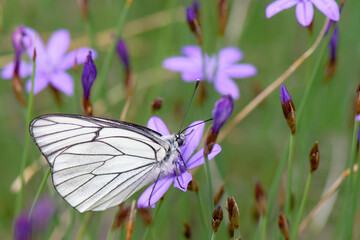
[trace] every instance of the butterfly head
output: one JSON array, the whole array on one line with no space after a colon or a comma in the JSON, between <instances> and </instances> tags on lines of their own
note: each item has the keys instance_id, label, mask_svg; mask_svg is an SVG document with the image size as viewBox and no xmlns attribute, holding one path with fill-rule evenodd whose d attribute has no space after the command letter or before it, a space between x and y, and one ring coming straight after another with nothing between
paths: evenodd
<instances>
[{"instance_id":1,"label":"butterfly head","mask_svg":"<svg viewBox=\"0 0 360 240\"><path fill-rule=\"evenodd\" d=\"M180 133L179 134L175 134L175 142L177 143L178 147L180 147L184 146L186 142L186 138L184 134Z\"/></svg>"}]
</instances>

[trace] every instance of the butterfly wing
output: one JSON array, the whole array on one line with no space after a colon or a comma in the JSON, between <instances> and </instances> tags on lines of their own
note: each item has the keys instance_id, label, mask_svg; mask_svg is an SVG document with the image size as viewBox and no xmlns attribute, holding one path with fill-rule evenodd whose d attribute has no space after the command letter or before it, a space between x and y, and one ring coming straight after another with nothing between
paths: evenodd
<instances>
[{"instance_id":1,"label":"butterfly wing","mask_svg":"<svg viewBox=\"0 0 360 240\"><path fill-rule=\"evenodd\" d=\"M53 183L59 194L72 206L81 212L92 210L99 211L120 204L141 188L155 180L160 172L159 164L166 156L170 148L169 143L161 139L161 135L147 128L138 125L99 118L77 115L50 114L41 116L33 120L30 125L30 132L35 142L47 160L51 168Z\"/></svg>"}]
</instances>

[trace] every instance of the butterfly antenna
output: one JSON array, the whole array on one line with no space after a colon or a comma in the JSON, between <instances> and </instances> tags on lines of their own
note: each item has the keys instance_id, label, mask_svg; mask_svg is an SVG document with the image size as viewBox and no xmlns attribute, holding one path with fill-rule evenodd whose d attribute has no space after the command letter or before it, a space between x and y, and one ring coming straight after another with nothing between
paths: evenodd
<instances>
[{"instance_id":1,"label":"butterfly antenna","mask_svg":"<svg viewBox=\"0 0 360 240\"><path fill-rule=\"evenodd\" d=\"M196 91L200 83L200 82L199 78L196 82L196 84L191 97L190 101L188 105L184 116L180 127L179 133L180 133L184 123L186 117L190 107L192 101L194 97Z\"/></svg>"},{"instance_id":2,"label":"butterfly antenna","mask_svg":"<svg viewBox=\"0 0 360 240\"><path fill-rule=\"evenodd\" d=\"M205 123L213 120L213 118L211 118L206 120L205 120L196 124L189 126L181 131L180 133L182 133L186 131L187 129L197 126L201 124L204 124Z\"/></svg>"}]
</instances>

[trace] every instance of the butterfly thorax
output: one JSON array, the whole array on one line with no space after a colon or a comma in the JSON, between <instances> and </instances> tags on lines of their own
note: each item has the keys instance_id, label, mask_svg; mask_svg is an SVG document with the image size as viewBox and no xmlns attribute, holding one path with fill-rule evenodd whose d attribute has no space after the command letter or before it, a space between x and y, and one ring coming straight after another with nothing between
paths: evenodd
<instances>
[{"instance_id":1,"label":"butterfly thorax","mask_svg":"<svg viewBox=\"0 0 360 240\"><path fill-rule=\"evenodd\" d=\"M185 167L184 162L182 159L181 152L181 148L185 145L186 141L186 138L184 134L180 133L181 134L173 134L168 136L164 136L163 139L168 142L170 147L165 158L164 159L161 163L161 169L163 170L163 174L167 176L170 175L175 175L177 176L182 173L186 171L186 165Z\"/></svg>"}]
</instances>

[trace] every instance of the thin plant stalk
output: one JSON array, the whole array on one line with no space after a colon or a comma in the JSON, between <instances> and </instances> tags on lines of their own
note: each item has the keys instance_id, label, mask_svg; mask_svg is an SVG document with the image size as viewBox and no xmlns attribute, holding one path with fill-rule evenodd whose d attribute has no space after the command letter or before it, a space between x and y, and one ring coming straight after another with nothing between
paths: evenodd
<instances>
[{"instance_id":1,"label":"thin plant stalk","mask_svg":"<svg viewBox=\"0 0 360 240\"><path fill-rule=\"evenodd\" d=\"M346 190L345 207L345 212L346 210L344 221L343 220L345 231L345 239L352 239L352 234L353 216L353 212L356 211L348 206L351 205L351 194L355 194L356 193L352 192L353 188L353 180L354 174L353 167L355 163L356 157L356 152L357 138L359 127L359 121L354 120L354 128L353 132L351 149L350 156L350 165L349 167L351 171L350 172L349 179L346 186Z\"/></svg>"},{"instance_id":2,"label":"thin plant stalk","mask_svg":"<svg viewBox=\"0 0 360 240\"><path fill-rule=\"evenodd\" d=\"M204 232L207 237L208 235L207 222L204 216L204 213L202 205L203 201L202 203L200 192L196 191L198 192L195 192L197 200L198 205L199 213L200 216L203 229Z\"/></svg>"},{"instance_id":3,"label":"thin plant stalk","mask_svg":"<svg viewBox=\"0 0 360 240\"><path fill-rule=\"evenodd\" d=\"M33 63L32 70L31 83L32 83L30 92L28 97L28 101L26 119L26 123L25 140L23 152L22 159L20 167L20 173L21 185L19 191L19 192L16 197L15 210L15 216L17 216L20 212L23 195L23 190L25 185L24 172L26 166L26 162L28 157L29 148L30 140L30 136L28 132L28 127L30 123L32 116L32 112L34 97L34 82L35 76L36 62L34 58ZM34 52L35 54L35 50L34 48Z\"/></svg>"},{"instance_id":4,"label":"thin plant stalk","mask_svg":"<svg viewBox=\"0 0 360 240\"><path fill-rule=\"evenodd\" d=\"M310 172L307 180L305 188L303 197L301 203L300 207L295 223L293 231L292 238L290 239L294 240L296 239L298 231L302 218L304 212L305 206L307 199L307 198L311 183L313 174L313 172Z\"/></svg>"},{"instance_id":5,"label":"thin plant stalk","mask_svg":"<svg viewBox=\"0 0 360 240\"><path fill-rule=\"evenodd\" d=\"M209 189L208 193L209 201L209 219L211 219L213 210L214 210L213 194L212 181L210 169L209 161L207 156L204 156L205 166L205 172L207 179Z\"/></svg>"},{"instance_id":6,"label":"thin plant stalk","mask_svg":"<svg viewBox=\"0 0 360 240\"><path fill-rule=\"evenodd\" d=\"M88 212L83 219L78 232L75 239L78 240L84 239L84 235L86 231L86 229L90 220L92 216L92 212Z\"/></svg>"},{"instance_id":7,"label":"thin plant stalk","mask_svg":"<svg viewBox=\"0 0 360 240\"><path fill-rule=\"evenodd\" d=\"M293 158L294 146L295 136L293 135L290 136L289 146L288 165L287 183L286 192L285 202L285 206L284 213L285 211L285 216L289 216L291 203L292 189L292 181L293 163Z\"/></svg>"},{"instance_id":8,"label":"thin plant stalk","mask_svg":"<svg viewBox=\"0 0 360 240\"><path fill-rule=\"evenodd\" d=\"M71 239L71 235L73 230L73 227L75 222L76 212L75 210L71 210L71 217L70 222L67 228L63 238L64 239L66 240Z\"/></svg>"},{"instance_id":9,"label":"thin plant stalk","mask_svg":"<svg viewBox=\"0 0 360 240\"><path fill-rule=\"evenodd\" d=\"M147 240L152 230L152 227L160 209L162 205L163 202L162 199L159 203L158 207L155 210L154 217L153 215L153 220L151 225L147 226L143 239L143 240Z\"/></svg>"},{"instance_id":10,"label":"thin plant stalk","mask_svg":"<svg viewBox=\"0 0 360 240\"><path fill-rule=\"evenodd\" d=\"M132 0L127 0L124 7L123 8L121 13L120 13L116 29L116 31L114 39L111 44L105 57L104 63L103 64L97 81L99 85L95 92L94 97L95 101L100 98L100 97L104 91L105 85L105 80L109 71L111 64L115 54L115 50L117 41L116 41L121 35L125 22L126 17L130 9L132 4Z\"/></svg>"},{"instance_id":11,"label":"thin plant stalk","mask_svg":"<svg viewBox=\"0 0 360 240\"><path fill-rule=\"evenodd\" d=\"M43 188L44 188L51 171L50 168L49 168L46 173L42 180L42 181L38 189L32 204L30 211L29 216L31 216L34 208L42 192Z\"/></svg>"}]
</instances>

